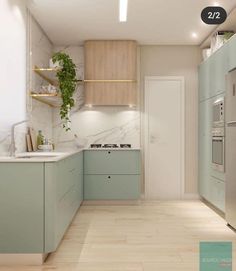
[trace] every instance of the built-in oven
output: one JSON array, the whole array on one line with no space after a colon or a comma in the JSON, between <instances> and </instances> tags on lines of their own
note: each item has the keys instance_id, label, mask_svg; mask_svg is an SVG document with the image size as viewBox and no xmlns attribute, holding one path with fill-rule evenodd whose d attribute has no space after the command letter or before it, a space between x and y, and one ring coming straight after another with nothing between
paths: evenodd
<instances>
[{"instance_id":1,"label":"built-in oven","mask_svg":"<svg viewBox=\"0 0 236 271\"><path fill-rule=\"evenodd\" d=\"M224 97L222 97L218 99L213 103L212 110L213 125L211 126L216 127L223 127L224 125Z\"/></svg>"},{"instance_id":2,"label":"built-in oven","mask_svg":"<svg viewBox=\"0 0 236 271\"><path fill-rule=\"evenodd\" d=\"M222 172L226 171L225 170L225 144L224 127L220 127L216 128L213 128L212 131L212 167L216 170Z\"/></svg>"}]
</instances>

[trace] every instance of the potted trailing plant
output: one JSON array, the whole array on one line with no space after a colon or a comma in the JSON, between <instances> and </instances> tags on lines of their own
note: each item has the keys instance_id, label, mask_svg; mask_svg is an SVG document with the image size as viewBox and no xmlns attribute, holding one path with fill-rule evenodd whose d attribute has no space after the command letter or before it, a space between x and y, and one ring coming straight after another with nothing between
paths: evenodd
<instances>
[{"instance_id":1,"label":"potted trailing plant","mask_svg":"<svg viewBox=\"0 0 236 271\"><path fill-rule=\"evenodd\" d=\"M73 98L73 95L76 89L77 84L76 75L76 66L68 55L62 52L58 52L53 55L52 59L53 63L59 62L58 63L60 64L60 68L58 70L56 75L58 79L59 83L59 89L61 96L62 100L62 104L60 108L60 116L62 120L65 120L65 123L63 123L63 127L67 131L71 130L68 124L71 122L69 116L70 111L73 106L74 106L75 102Z\"/></svg>"}]
</instances>

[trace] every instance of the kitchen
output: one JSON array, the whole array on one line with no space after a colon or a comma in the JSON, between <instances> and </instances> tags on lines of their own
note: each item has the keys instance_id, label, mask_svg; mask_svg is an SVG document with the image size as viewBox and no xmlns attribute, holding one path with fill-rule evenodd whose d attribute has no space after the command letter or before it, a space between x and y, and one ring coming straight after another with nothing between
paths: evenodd
<instances>
[{"instance_id":1,"label":"kitchen","mask_svg":"<svg viewBox=\"0 0 236 271\"><path fill-rule=\"evenodd\" d=\"M0 109L0 191L0 214L4 222L0 223L0 270L18 270L23 265L25 270L171 270L198 270L202 242L226 242L226 247L234 245L235 233L226 223L235 228L233 170L233 108L235 75L232 71L236 66L234 25L236 18L235 4L231 0L217 3L213 1L183 1L189 13L175 28L173 22L178 20L178 14L172 14L173 18L163 26L164 14L173 6L173 10L178 9L178 3L148 0L135 3L128 1L128 13L122 18L122 1L99 0L92 4L84 1L33 1L4 0L1 4L1 17L8 22L8 29L2 29L1 35L6 38L2 44L3 96ZM201 12L206 6L224 7L228 14L227 20L219 26L204 24L201 20ZM154 34L151 25L159 26ZM223 41L219 31L224 31ZM66 80L63 73L67 68Z\"/></svg>"}]
</instances>

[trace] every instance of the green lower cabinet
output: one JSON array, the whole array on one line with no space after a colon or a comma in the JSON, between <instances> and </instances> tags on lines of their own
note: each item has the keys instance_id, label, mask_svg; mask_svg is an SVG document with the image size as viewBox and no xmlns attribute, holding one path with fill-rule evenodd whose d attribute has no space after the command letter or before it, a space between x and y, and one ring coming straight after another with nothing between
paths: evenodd
<instances>
[{"instance_id":1,"label":"green lower cabinet","mask_svg":"<svg viewBox=\"0 0 236 271\"><path fill-rule=\"evenodd\" d=\"M64 235L83 199L83 153L79 153L56 163L46 163L45 166L45 252L55 251Z\"/></svg>"},{"instance_id":2,"label":"green lower cabinet","mask_svg":"<svg viewBox=\"0 0 236 271\"><path fill-rule=\"evenodd\" d=\"M47 253L55 251L58 246L80 205L83 199L83 153L81 152L57 162L41 163L0 163L0 253Z\"/></svg>"},{"instance_id":3,"label":"green lower cabinet","mask_svg":"<svg viewBox=\"0 0 236 271\"><path fill-rule=\"evenodd\" d=\"M127 150L129 151L123 150L88 150L84 152L84 174L130 174L134 175L136 174L140 174L140 150Z\"/></svg>"},{"instance_id":4,"label":"green lower cabinet","mask_svg":"<svg viewBox=\"0 0 236 271\"><path fill-rule=\"evenodd\" d=\"M213 177L211 177L211 186L210 199L209 201L215 206L219 209L224 212L225 210L225 182L220 180Z\"/></svg>"},{"instance_id":5,"label":"green lower cabinet","mask_svg":"<svg viewBox=\"0 0 236 271\"><path fill-rule=\"evenodd\" d=\"M139 198L140 194L140 175L84 175L84 199L87 200L134 200Z\"/></svg>"},{"instance_id":6,"label":"green lower cabinet","mask_svg":"<svg viewBox=\"0 0 236 271\"><path fill-rule=\"evenodd\" d=\"M44 250L44 163L0 163L0 189L1 193L0 198L0 253L42 253Z\"/></svg>"}]
</instances>

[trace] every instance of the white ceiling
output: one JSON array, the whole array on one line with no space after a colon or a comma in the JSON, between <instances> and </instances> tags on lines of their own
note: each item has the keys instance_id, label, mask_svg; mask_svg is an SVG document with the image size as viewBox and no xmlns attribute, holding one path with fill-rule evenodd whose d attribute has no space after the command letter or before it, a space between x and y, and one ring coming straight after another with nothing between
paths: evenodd
<instances>
[{"instance_id":1,"label":"white ceiling","mask_svg":"<svg viewBox=\"0 0 236 271\"><path fill-rule=\"evenodd\" d=\"M215 4L216 2L225 8L227 12L231 11L236 5L236 0L144 0L129 0L128 9L128 21L125 23L119 23L119 0L30 0L29 6L32 13L54 44L59 45L71 45L82 44L84 40L93 39L132 39L136 40L141 44L176 44L185 44L194 45L199 44L208 36L215 26L208 26L201 22L200 15L203 8L207 6ZM192 38L192 32L197 32L197 38Z\"/></svg>"}]
</instances>

